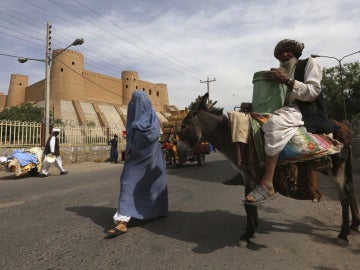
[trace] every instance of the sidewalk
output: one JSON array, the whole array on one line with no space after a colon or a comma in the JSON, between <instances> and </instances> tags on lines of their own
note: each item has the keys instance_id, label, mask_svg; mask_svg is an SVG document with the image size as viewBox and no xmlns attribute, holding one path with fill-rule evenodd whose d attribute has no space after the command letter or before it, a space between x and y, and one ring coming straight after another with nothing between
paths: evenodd
<instances>
[{"instance_id":1,"label":"sidewalk","mask_svg":"<svg viewBox=\"0 0 360 270\"><path fill-rule=\"evenodd\" d=\"M121 171L124 163L125 162L121 161L117 164L115 164L108 162L90 162L74 163L64 164L63 166L67 171L72 172L87 171L92 171L97 170L100 168L105 168L103 169L117 167L119 168L119 172ZM1 166L0 169L0 178L3 176L9 176L13 174L15 178L15 173L11 172L7 172L3 166ZM49 170L50 175L51 174L58 174L58 170L56 166L52 165Z\"/></svg>"}]
</instances>

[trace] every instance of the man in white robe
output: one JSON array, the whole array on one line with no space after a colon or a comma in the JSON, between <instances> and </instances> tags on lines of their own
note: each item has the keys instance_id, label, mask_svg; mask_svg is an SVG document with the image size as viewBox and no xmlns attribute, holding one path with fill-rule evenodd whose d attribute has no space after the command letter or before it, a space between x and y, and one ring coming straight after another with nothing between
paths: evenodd
<instances>
[{"instance_id":1,"label":"man in white robe","mask_svg":"<svg viewBox=\"0 0 360 270\"><path fill-rule=\"evenodd\" d=\"M330 132L327 122L328 118L325 107L320 113L316 112L313 118L311 114L315 111L307 112L301 109L318 103L318 99L321 92L321 86L322 72L320 67L316 62L314 58L310 58L303 60L298 60L302 53L305 44L292 40L286 39L279 42L276 46L274 52L274 56L280 61L280 68L272 68L263 75L266 79L285 84L288 86L288 91L285 106L275 111L262 128L264 132L265 148L265 170L260 183L255 190L245 196L244 204L255 204L263 202L272 197L276 194L273 185L273 177L279 154L284 148L294 134L297 128L304 125L304 113L310 119L309 128L305 125L309 132L317 133ZM302 74L300 81L295 79L295 71L300 62L304 63ZM321 122L325 123L326 127L320 130L316 130L316 126L322 124Z\"/></svg>"},{"instance_id":2,"label":"man in white robe","mask_svg":"<svg viewBox=\"0 0 360 270\"><path fill-rule=\"evenodd\" d=\"M42 177L47 177L49 169L53 163L54 163L59 170L60 171L60 175L66 175L70 172L64 169L62 164L62 160L60 154L59 138L58 137L60 130L59 128L53 128L52 131L51 135L48 139L45 145L44 152L44 159L41 174ZM49 154L51 158L52 157L55 157L54 161L49 162Z\"/></svg>"}]
</instances>

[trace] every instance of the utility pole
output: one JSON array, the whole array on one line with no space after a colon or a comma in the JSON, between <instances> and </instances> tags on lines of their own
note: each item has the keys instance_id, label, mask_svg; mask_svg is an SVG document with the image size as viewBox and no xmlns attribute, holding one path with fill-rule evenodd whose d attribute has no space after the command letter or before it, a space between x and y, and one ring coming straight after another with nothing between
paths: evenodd
<instances>
[{"instance_id":1,"label":"utility pole","mask_svg":"<svg viewBox=\"0 0 360 270\"><path fill-rule=\"evenodd\" d=\"M18 61L21 63L25 63L29 60L39 61L45 63L45 104L44 108L45 130L45 135L42 142L45 144L50 134L50 74L51 64L55 58L72 46L82 45L84 42L84 38L79 38L75 39L72 43L58 53L52 58L51 55L51 30L52 26L48 21L47 25L46 46L45 59L38 59L32 58L18 57ZM6 56L16 57L18 56L7 55ZM6 54L0 54L1 56Z\"/></svg>"},{"instance_id":2,"label":"utility pole","mask_svg":"<svg viewBox=\"0 0 360 270\"><path fill-rule=\"evenodd\" d=\"M210 99L209 98L209 83L212 82L216 81L216 78L212 79L214 80L209 80L209 78L208 76L206 81L201 81L200 79L200 83L207 83L207 89L208 99L208 104Z\"/></svg>"},{"instance_id":3,"label":"utility pole","mask_svg":"<svg viewBox=\"0 0 360 270\"><path fill-rule=\"evenodd\" d=\"M49 138L50 128L50 73L51 53L51 27L52 27L48 21L47 26L46 44L45 65L45 137L45 143L46 143L48 136Z\"/></svg>"}]
</instances>

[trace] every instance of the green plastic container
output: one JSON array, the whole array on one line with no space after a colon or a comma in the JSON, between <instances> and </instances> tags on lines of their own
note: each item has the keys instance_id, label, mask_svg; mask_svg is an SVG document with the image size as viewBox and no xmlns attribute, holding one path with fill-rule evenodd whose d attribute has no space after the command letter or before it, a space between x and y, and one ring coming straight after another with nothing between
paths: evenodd
<instances>
[{"instance_id":1,"label":"green plastic container","mask_svg":"<svg viewBox=\"0 0 360 270\"><path fill-rule=\"evenodd\" d=\"M263 76L264 71L259 71L254 74L253 79L253 86L252 109L253 112L266 113L271 113L280 108L284 106L287 90L287 85L266 80Z\"/></svg>"}]
</instances>

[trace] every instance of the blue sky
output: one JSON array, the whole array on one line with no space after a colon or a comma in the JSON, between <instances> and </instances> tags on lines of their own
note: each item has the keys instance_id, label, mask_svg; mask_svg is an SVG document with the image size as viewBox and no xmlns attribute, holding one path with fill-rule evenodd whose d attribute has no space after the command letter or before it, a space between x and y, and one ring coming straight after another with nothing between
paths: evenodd
<instances>
[{"instance_id":1,"label":"blue sky","mask_svg":"<svg viewBox=\"0 0 360 270\"><path fill-rule=\"evenodd\" d=\"M206 93L207 85L199 81L217 79L210 83L210 98L218 101L217 105L228 110L245 101L251 101L252 91L252 77L255 72L278 66L278 62L273 56L273 49L277 42L284 38L296 39L304 43L305 47L302 57L307 57L311 54L319 54L340 58L346 55L360 50L360 4L358 0L339 1L335 0L320 1L266 0L261 1L219 0L170 0L166 1L126 0L62 0L9 0L0 2L0 54L5 54L44 59L45 53L46 23L50 22L52 26L52 49L64 48L77 38L84 38L84 45L72 48L82 53L85 59L85 69L119 78L123 70L137 70L141 80L167 84L170 102L182 109L187 106L199 95ZM1 61L0 76L0 92L7 93L11 74L19 74L28 75L31 84L44 78L44 63L34 61L21 64L15 58L0 56ZM338 65L335 59L319 58L317 60L322 67L330 67ZM360 61L360 53L343 59L342 63Z\"/></svg>"}]
</instances>

